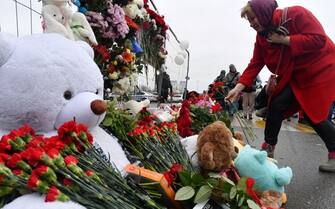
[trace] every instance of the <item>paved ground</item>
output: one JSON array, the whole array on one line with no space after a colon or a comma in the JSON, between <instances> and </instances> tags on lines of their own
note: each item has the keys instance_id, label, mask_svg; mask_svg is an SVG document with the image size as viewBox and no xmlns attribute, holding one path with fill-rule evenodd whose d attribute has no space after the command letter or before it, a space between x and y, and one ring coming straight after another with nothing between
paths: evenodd
<instances>
[{"instance_id":1,"label":"paved ground","mask_svg":"<svg viewBox=\"0 0 335 209\"><path fill-rule=\"evenodd\" d=\"M285 121L279 136L279 142L276 148L275 157L278 161L280 166L289 166L293 169L294 176L290 185L286 187L286 192L288 196L288 202L286 206L287 209L335 209L335 174L320 173L318 170L319 163L327 160L327 151L322 141L309 126L298 124L296 119L294 119L289 122ZM259 148L263 138L263 133L265 122L260 119L254 119L253 121L249 121L249 124L253 126L258 139L251 144ZM232 124L238 126L235 120Z\"/></svg>"}]
</instances>

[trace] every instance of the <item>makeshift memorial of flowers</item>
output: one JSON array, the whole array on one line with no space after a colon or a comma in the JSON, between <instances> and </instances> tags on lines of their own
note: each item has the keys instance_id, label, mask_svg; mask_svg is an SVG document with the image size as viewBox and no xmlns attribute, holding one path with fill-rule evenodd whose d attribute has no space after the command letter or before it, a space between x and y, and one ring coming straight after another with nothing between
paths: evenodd
<instances>
[{"instance_id":1,"label":"makeshift memorial of flowers","mask_svg":"<svg viewBox=\"0 0 335 209\"><path fill-rule=\"evenodd\" d=\"M38 135L27 125L16 130L12 130L9 134L2 136L0 143L0 173L1 179L0 183L1 191L1 196L4 197L14 191L38 192L46 195L45 201L65 201L72 200L84 206L89 209L108 208L163 208L158 205L137 185L131 180L124 179L120 172L116 170L114 166L104 159L92 145L93 138L84 125L69 121L62 125L58 130L58 135L48 138Z\"/></svg>"},{"instance_id":2,"label":"makeshift memorial of flowers","mask_svg":"<svg viewBox=\"0 0 335 209\"><path fill-rule=\"evenodd\" d=\"M145 168L162 173L170 169L173 164L178 163L189 170L193 170L188 156L180 141L180 138L177 131L177 124L174 122L163 122L157 121L155 116L150 113L144 108L141 111L136 117L132 116L127 112L119 109L116 106L116 101L112 102L109 102L109 107L103 125L113 133L122 143L132 155L137 157L143 164Z\"/></svg>"},{"instance_id":3,"label":"makeshift memorial of flowers","mask_svg":"<svg viewBox=\"0 0 335 209\"><path fill-rule=\"evenodd\" d=\"M95 60L101 71L104 77L105 89L108 89L118 95L122 96L126 95L130 92L134 91L137 81L136 73L142 73L143 65L142 59L139 53L143 52L136 40L136 34L132 33L124 11L120 5L114 3L110 0L104 0L102 1L90 1L80 4L86 8L85 15L95 34L99 44L94 47L96 53Z\"/></svg>"}]
</instances>

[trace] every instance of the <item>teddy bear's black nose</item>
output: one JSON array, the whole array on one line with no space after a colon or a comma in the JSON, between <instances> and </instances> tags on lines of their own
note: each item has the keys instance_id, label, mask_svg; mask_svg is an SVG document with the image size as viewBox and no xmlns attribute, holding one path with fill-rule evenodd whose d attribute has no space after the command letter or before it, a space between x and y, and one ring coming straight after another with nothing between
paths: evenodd
<instances>
[{"instance_id":1,"label":"teddy bear's black nose","mask_svg":"<svg viewBox=\"0 0 335 209\"><path fill-rule=\"evenodd\" d=\"M99 99L95 100L91 102L91 106L90 106L93 113L97 115L100 115L104 113L105 111L106 113L107 107L107 103L105 101L101 100L97 100Z\"/></svg>"}]
</instances>

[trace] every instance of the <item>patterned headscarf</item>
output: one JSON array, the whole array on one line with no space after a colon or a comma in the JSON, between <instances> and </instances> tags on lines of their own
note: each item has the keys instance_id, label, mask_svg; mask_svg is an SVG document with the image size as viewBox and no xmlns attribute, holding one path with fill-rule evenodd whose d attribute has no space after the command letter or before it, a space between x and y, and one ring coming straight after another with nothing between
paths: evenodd
<instances>
[{"instance_id":1,"label":"patterned headscarf","mask_svg":"<svg viewBox=\"0 0 335 209\"><path fill-rule=\"evenodd\" d=\"M274 0L251 0L248 2L256 16L260 24L265 28L269 27L272 23L272 19L273 13L278 6L277 2Z\"/></svg>"}]
</instances>

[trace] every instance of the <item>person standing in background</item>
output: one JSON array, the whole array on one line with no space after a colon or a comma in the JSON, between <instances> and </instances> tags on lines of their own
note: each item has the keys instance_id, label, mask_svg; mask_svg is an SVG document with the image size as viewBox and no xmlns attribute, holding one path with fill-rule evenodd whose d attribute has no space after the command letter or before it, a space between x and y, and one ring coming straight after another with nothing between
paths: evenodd
<instances>
[{"instance_id":1,"label":"person standing in background","mask_svg":"<svg viewBox=\"0 0 335 209\"><path fill-rule=\"evenodd\" d=\"M236 85L240 77L240 73L238 71L237 73L236 67L232 64L230 64L229 67L229 71L224 80L225 86L227 86L229 91L230 90L233 89ZM229 105L227 105L229 115L232 116L238 109L239 105L239 101L237 99L236 101L232 101Z\"/></svg>"},{"instance_id":2,"label":"person standing in background","mask_svg":"<svg viewBox=\"0 0 335 209\"><path fill-rule=\"evenodd\" d=\"M225 70L221 70L220 75L216 77L217 78L213 81L216 82L220 82L218 81L224 82L225 81L226 71Z\"/></svg>"},{"instance_id":3,"label":"person standing in background","mask_svg":"<svg viewBox=\"0 0 335 209\"><path fill-rule=\"evenodd\" d=\"M237 84L240 77L240 73L238 71L237 73L236 67L232 64L230 64L229 67L229 71L227 75L226 75L224 80L225 84L225 85L229 87L229 89L233 89L236 85Z\"/></svg>"},{"instance_id":4,"label":"person standing in background","mask_svg":"<svg viewBox=\"0 0 335 209\"><path fill-rule=\"evenodd\" d=\"M170 76L164 71L162 74L163 78L162 79L161 91L160 98L160 102L165 103L168 101L168 95L172 96L172 87L170 79Z\"/></svg>"},{"instance_id":5,"label":"person standing in background","mask_svg":"<svg viewBox=\"0 0 335 209\"><path fill-rule=\"evenodd\" d=\"M260 85L261 81L259 76L257 76L253 83L251 87L248 87L243 90L242 99L242 104L244 116L245 120L246 119L252 120L253 118L252 116L254 109L256 94L256 90L259 85Z\"/></svg>"}]
</instances>

